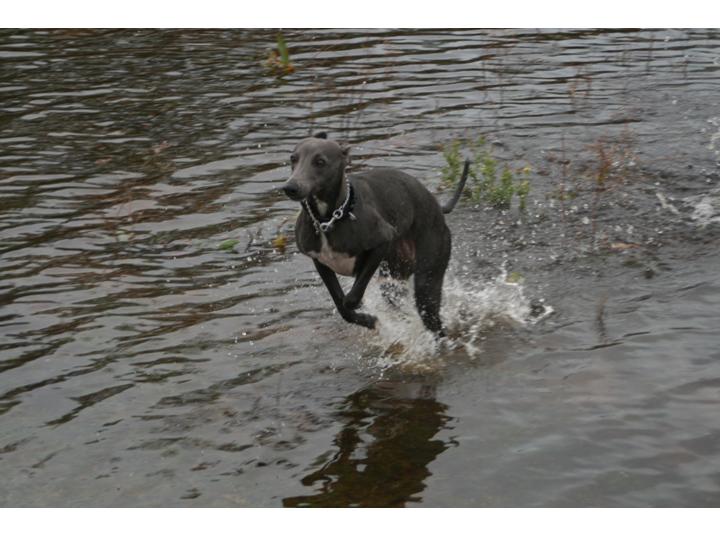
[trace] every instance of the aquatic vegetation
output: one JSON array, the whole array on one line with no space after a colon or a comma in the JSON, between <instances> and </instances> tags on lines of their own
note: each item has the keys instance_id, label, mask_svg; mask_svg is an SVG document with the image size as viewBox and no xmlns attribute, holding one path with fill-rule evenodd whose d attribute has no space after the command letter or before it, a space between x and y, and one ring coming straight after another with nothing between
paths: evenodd
<instances>
[{"instance_id":1,"label":"aquatic vegetation","mask_svg":"<svg viewBox=\"0 0 720 540\"><path fill-rule=\"evenodd\" d=\"M463 161L461 154L461 140L457 139L443 147L443 153L446 163L442 169L442 181L443 187L450 188L454 187L459 182Z\"/></svg>"},{"instance_id":2,"label":"aquatic vegetation","mask_svg":"<svg viewBox=\"0 0 720 540\"><path fill-rule=\"evenodd\" d=\"M578 110L587 105L592 91L592 76L586 72L584 68L578 68L577 72L574 77L570 78L567 84L567 93L571 104L574 110Z\"/></svg>"},{"instance_id":3,"label":"aquatic vegetation","mask_svg":"<svg viewBox=\"0 0 720 540\"><path fill-rule=\"evenodd\" d=\"M285 227L290 220L287 218L281 221L277 227L275 232L271 238L267 239L263 233L262 228L258 228L255 232L248 231L248 240L243 251L245 253L252 253L260 251L275 250L280 253L284 253L287 247L288 241L288 235L286 234ZM224 251L238 251L242 249L237 247L241 242L240 238L231 238L223 241L218 244L217 249Z\"/></svg>"},{"instance_id":4,"label":"aquatic vegetation","mask_svg":"<svg viewBox=\"0 0 720 540\"><path fill-rule=\"evenodd\" d=\"M590 222L593 241L597 244L598 236L598 217L602 204L602 199L606 192L626 182L629 177L629 169L635 165L635 153L632 138L627 127L617 142L612 142L605 138L600 138L589 148L595 153L595 159L588 174L585 179L590 185L592 192L592 200L590 206Z\"/></svg>"},{"instance_id":5,"label":"aquatic vegetation","mask_svg":"<svg viewBox=\"0 0 720 540\"><path fill-rule=\"evenodd\" d=\"M469 172L469 181L465 196L475 203L486 203L498 209L507 209L511 207L514 195L518 200L518 207L520 211L525 211L527 204L527 199L531 189L530 178L531 168L528 166L514 170L508 166L501 167L489 147L484 137L480 137L469 144L472 155L471 164ZM464 160L461 154L463 140L455 139L443 147L443 153L446 163L442 170L442 187L453 188L459 181Z\"/></svg>"},{"instance_id":6,"label":"aquatic vegetation","mask_svg":"<svg viewBox=\"0 0 720 540\"><path fill-rule=\"evenodd\" d=\"M519 209L522 211L526 210L527 204L527 198L529 194L530 190L530 184L529 179L523 179L516 187L516 193L518 197L519 205ZM529 175L529 169L528 172Z\"/></svg>"},{"instance_id":7,"label":"aquatic vegetation","mask_svg":"<svg viewBox=\"0 0 720 540\"><path fill-rule=\"evenodd\" d=\"M269 51L268 56L264 63L266 67L278 75L282 75L292 73L295 69L290 60L289 49L283 36L282 32L278 32L276 39L277 48Z\"/></svg>"},{"instance_id":8,"label":"aquatic vegetation","mask_svg":"<svg viewBox=\"0 0 720 540\"><path fill-rule=\"evenodd\" d=\"M613 242L611 229L617 229L617 224L612 222L610 215L619 204L624 204L629 190L622 188L637 178L636 162L637 158L632 134L627 125L622 132L615 136L600 136L585 146L586 154L571 161L566 157L564 137L558 153L549 153L546 158L550 166L544 173L552 178L556 186L545 195L551 202L551 208L558 202L563 242L568 238L585 236L589 232L591 251L605 250L619 252L636 247L636 243L620 239ZM663 194L657 194L661 206L677 214L678 210L668 203ZM602 223L612 224L603 228Z\"/></svg>"},{"instance_id":9,"label":"aquatic vegetation","mask_svg":"<svg viewBox=\"0 0 720 540\"><path fill-rule=\"evenodd\" d=\"M287 246L288 239L286 235L280 233L271 241L271 245L280 252L284 252Z\"/></svg>"},{"instance_id":10,"label":"aquatic vegetation","mask_svg":"<svg viewBox=\"0 0 720 540\"><path fill-rule=\"evenodd\" d=\"M365 99L365 81L346 86L338 86L333 78L321 73L313 77L314 81L306 92L304 105L307 110L307 117L309 121L306 129L308 134L327 129L327 125L316 129L316 122L323 119L322 108L329 103L334 103L333 108L338 114L339 122L333 129L333 138L350 141L358 136L365 109L369 104ZM315 108L320 105L320 112Z\"/></svg>"},{"instance_id":11,"label":"aquatic vegetation","mask_svg":"<svg viewBox=\"0 0 720 540\"><path fill-rule=\"evenodd\" d=\"M525 280L525 279L521 273L516 271L512 271L507 275L506 280L507 283L515 283L522 284Z\"/></svg>"},{"instance_id":12,"label":"aquatic vegetation","mask_svg":"<svg viewBox=\"0 0 720 540\"><path fill-rule=\"evenodd\" d=\"M234 247L241 241L238 239L228 239L218 244L218 249L226 251L230 251L234 249Z\"/></svg>"}]
</instances>

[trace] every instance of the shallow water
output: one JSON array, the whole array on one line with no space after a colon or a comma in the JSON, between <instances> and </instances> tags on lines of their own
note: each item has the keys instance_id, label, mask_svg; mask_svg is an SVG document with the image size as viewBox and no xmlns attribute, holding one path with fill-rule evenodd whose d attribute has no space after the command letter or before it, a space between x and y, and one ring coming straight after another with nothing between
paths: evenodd
<instances>
[{"instance_id":1,"label":"shallow water","mask_svg":"<svg viewBox=\"0 0 720 540\"><path fill-rule=\"evenodd\" d=\"M720 141L720 32L700 30L608 31L287 31L294 72L278 77L263 64L276 39L273 31L0 30L0 410L0 505L20 506L720 506L720 252ZM464 201L448 218L455 245L442 308L451 339L438 345L424 333L410 304L390 309L372 286L363 308L381 317L376 333L343 323L307 259L297 253L291 233L297 206L276 190L288 173L287 155L297 140L320 128L352 143L355 169L381 165L399 166L439 191L443 143L485 135L499 163L532 169L528 212L501 211ZM606 157L606 190L594 189ZM290 237L286 250L272 246L281 234ZM230 251L218 248L225 240L240 240Z\"/></svg>"}]
</instances>

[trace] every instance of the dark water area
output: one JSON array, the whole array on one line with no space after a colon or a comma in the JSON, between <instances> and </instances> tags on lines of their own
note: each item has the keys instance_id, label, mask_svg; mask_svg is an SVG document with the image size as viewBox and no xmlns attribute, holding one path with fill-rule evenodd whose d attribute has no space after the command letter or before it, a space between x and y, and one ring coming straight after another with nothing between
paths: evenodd
<instances>
[{"instance_id":1,"label":"dark water area","mask_svg":"<svg viewBox=\"0 0 720 540\"><path fill-rule=\"evenodd\" d=\"M720 506L720 32L715 30L456 30L284 31L294 72L276 73L265 63L277 37L271 30L1 30L0 37L0 506ZM441 198L442 145L484 136L499 164L518 170L528 168L531 188L526 211L463 201L448 218L455 248L444 291L443 314L451 339L440 348L426 335L411 306L387 309L373 284L363 308L381 319L376 332L349 325L340 319L310 260L296 251L292 227L299 207L277 190L289 173L288 156L296 142L317 129L352 145L353 170L392 165L416 176Z\"/></svg>"}]
</instances>

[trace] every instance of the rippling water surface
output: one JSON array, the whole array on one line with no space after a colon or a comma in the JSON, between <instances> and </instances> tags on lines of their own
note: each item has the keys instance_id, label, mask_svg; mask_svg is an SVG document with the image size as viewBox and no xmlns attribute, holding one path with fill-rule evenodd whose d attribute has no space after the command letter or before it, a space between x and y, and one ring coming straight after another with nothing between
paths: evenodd
<instances>
[{"instance_id":1,"label":"rippling water surface","mask_svg":"<svg viewBox=\"0 0 720 540\"><path fill-rule=\"evenodd\" d=\"M3 30L0 35L0 505L18 506L720 506L720 238L720 32L700 30L608 31L286 31L294 72L279 76L264 64L275 43L275 31ZM411 304L389 309L372 287L363 308L381 317L377 332L347 325L340 319L307 258L297 253L291 232L297 206L276 191L288 173L287 157L296 141L319 128L352 144L354 170L381 165L399 166L439 192L444 143L484 136L500 164L532 170L528 209L502 211L464 201L448 218L454 237L453 259L445 287L443 313L452 338L440 348L423 332Z\"/></svg>"}]
</instances>

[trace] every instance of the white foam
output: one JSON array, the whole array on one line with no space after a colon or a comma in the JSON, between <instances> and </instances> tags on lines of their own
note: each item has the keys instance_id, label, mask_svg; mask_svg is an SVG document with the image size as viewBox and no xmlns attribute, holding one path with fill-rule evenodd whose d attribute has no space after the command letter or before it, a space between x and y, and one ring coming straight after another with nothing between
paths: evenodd
<instances>
[{"instance_id":1,"label":"white foam","mask_svg":"<svg viewBox=\"0 0 720 540\"><path fill-rule=\"evenodd\" d=\"M697 223L702 229L712 223L720 223L720 188L717 188L705 194L687 197L682 200L692 208L692 212L690 218Z\"/></svg>"},{"instance_id":2,"label":"white foam","mask_svg":"<svg viewBox=\"0 0 720 540\"><path fill-rule=\"evenodd\" d=\"M714 126L718 128L716 132L711 135L710 142L708 148L709 149L714 152L716 156L720 157L720 117L709 118L708 122Z\"/></svg>"},{"instance_id":3,"label":"white foam","mask_svg":"<svg viewBox=\"0 0 720 540\"><path fill-rule=\"evenodd\" d=\"M400 366L414 370L433 370L444 364L444 358L449 352L475 357L481 356L483 335L490 328L500 323L523 326L532 323L530 301L526 298L522 284L509 282L507 273L503 268L497 277L489 281L480 281L466 277L457 277L451 270L447 273L444 284L441 316L449 337L438 340L424 326L415 308L412 282L403 285L407 293L396 301L396 305L390 305L382 296L376 279L365 294L365 311L374 314L378 319L375 332L368 334L369 340L363 355L370 367L384 369ZM546 316L552 309L545 307Z\"/></svg>"}]
</instances>

